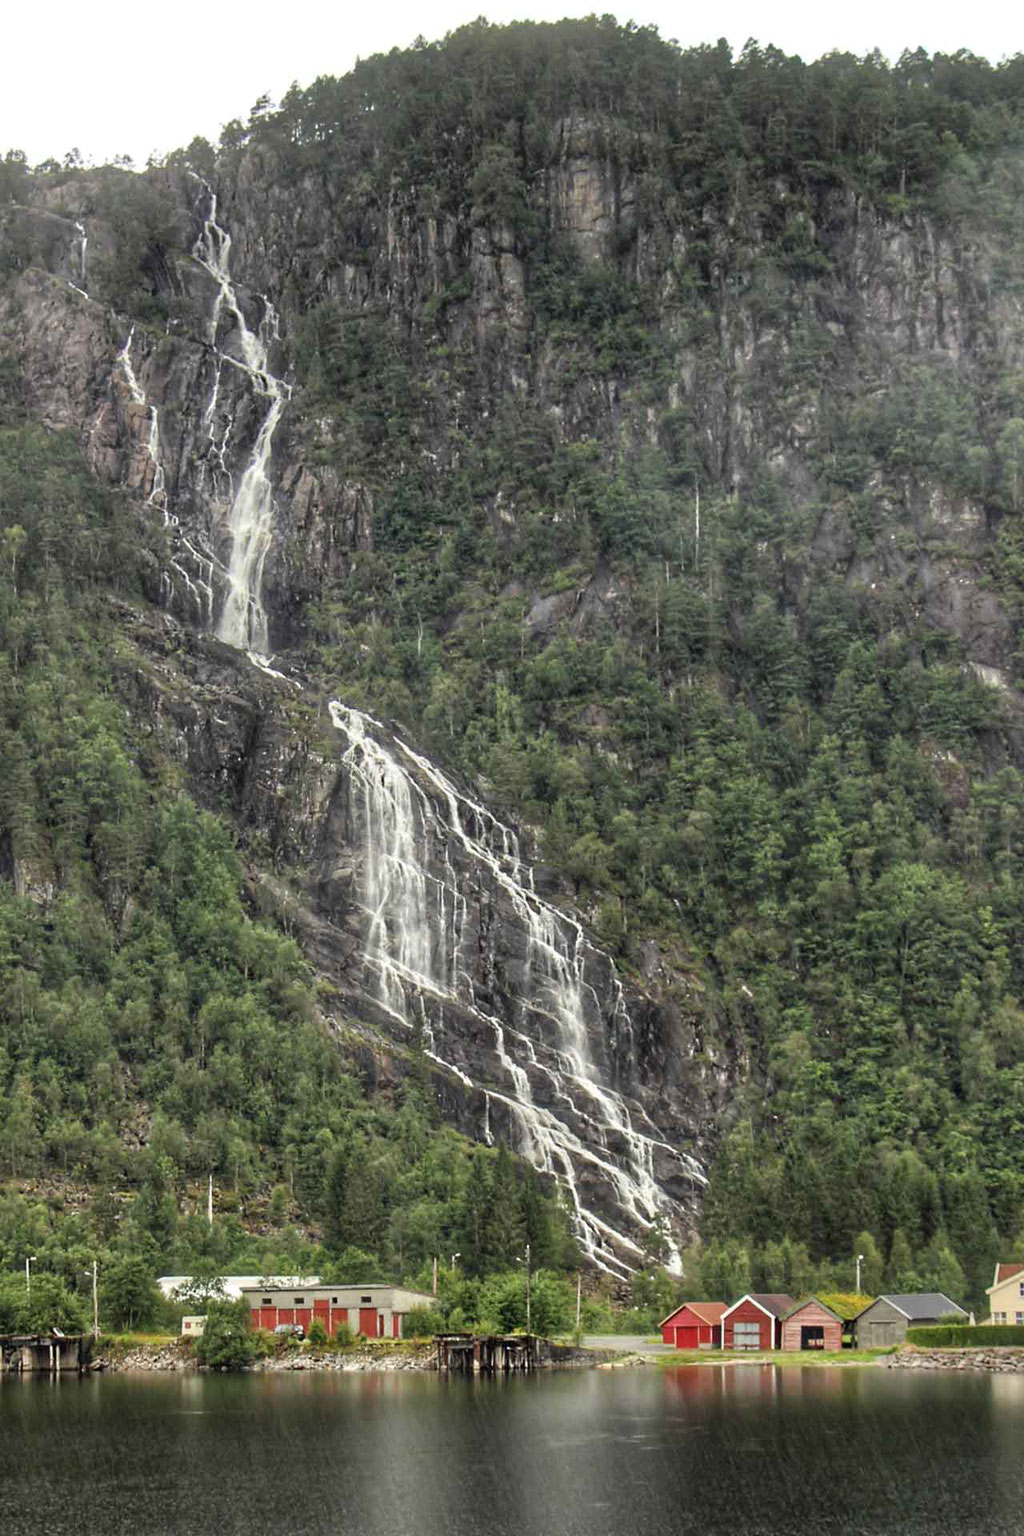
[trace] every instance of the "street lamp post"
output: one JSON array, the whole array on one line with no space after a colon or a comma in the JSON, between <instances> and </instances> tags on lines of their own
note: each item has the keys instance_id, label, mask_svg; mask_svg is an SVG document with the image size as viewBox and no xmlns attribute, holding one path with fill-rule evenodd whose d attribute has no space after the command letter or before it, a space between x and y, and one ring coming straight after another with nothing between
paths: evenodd
<instances>
[{"instance_id":1,"label":"street lamp post","mask_svg":"<svg viewBox=\"0 0 1024 1536\"><path fill-rule=\"evenodd\" d=\"M36 1261L37 1256L27 1256L25 1262L26 1286L27 1300L30 1304L31 1294L31 1270L30 1266Z\"/></svg>"},{"instance_id":2,"label":"street lamp post","mask_svg":"<svg viewBox=\"0 0 1024 1536\"><path fill-rule=\"evenodd\" d=\"M856 1255L856 1291L859 1296L861 1287L861 1265L864 1258L863 1254Z\"/></svg>"},{"instance_id":3,"label":"street lamp post","mask_svg":"<svg viewBox=\"0 0 1024 1536\"><path fill-rule=\"evenodd\" d=\"M525 1257L514 1262L525 1265L526 1295L526 1323L527 1335L531 1334L531 1291L530 1270L531 1244L527 1242L525 1248Z\"/></svg>"},{"instance_id":4,"label":"street lamp post","mask_svg":"<svg viewBox=\"0 0 1024 1536\"><path fill-rule=\"evenodd\" d=\"M91 1278L92 1286L93 1320L93 1338L99 1338L98 1311L98 1267L97 1262L94 1258L90 1269L81 1273L87 1278Z\"/></svg>"},{"instance_id":5,"label":"street lamp post","mask_svg":"<svg viewBox=\"0 0 1024 1536\"><path fill-rule=\"evenodd\" d=\"M453 1272L456 1266L456 1262L461 1256L461 1252L456 1252L451 1255L450 1262L450 1268Z\"/></svg>"},{"instance_id":6,"label":"street lamp post","mask_svg":"<svg viewBox=\"0 0 1024 1536\"><path fill-rule=\"evenodd\" d=\"M526 1282L526 1325L528 1338L532 1334L531 1321L531 1247L528 1241L525 1248Z\"/></svg>"}]
</instances>

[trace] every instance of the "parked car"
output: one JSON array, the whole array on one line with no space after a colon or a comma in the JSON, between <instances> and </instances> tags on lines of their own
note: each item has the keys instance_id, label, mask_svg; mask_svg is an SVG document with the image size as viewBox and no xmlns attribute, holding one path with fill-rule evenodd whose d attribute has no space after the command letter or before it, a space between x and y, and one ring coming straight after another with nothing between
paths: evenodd
<instances>
[{"instance_id":1,"label":"parked car","mask_svg":"<svg viewBox=\"0 0 1024 1536\"><path fill-rule=\"evenodd\" d=\"M282 1336L293 1336L300 1342L304 1340L305 1336L305 1331L303 1325L299 1324L280 1323L276 1325L273 1331L275 1335Z\"/></svg>"}]
</instances>

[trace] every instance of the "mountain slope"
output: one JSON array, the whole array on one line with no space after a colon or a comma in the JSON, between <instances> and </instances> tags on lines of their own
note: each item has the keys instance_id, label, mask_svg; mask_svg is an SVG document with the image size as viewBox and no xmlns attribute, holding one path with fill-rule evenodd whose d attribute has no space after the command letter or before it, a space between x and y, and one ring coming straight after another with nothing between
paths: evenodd
<instances>
[{"instance_id":1,"label":"mountain slope","mask_svg":"<svg viewBox=\"0 0 1024 1536\"><path fill-rule=\"evenodd\" d=\"M405 1042L419 1019L451 1071L437 1082L447 1112L482 1137L503 1098L521 1106L495 1128L548 1169L579 1183L522 1108L553 1115L610 1164L586 1182L580 1206L642 1248L661 1202L681 1241L699 1212L701 1176L718 1145L705 1236L744 1241L769 1288L783 1287L779 1237L837 1261L872 1232L899 1283L960 1268L975 1295L997 1238L1016 1237L1022 1192L1012 1153L1020 1097L1018 553L1024 411L1020 397L1019 60L995 69L969 57L799 63L770 49L677 51L650 33L593 22L464 31L313 86L138 178L114 171L10 175L2 320L23 372L7 391L34 418L73 429L95 474L132 494L155 543L144 590L195 637L168 628L117 685L135 717L165 733L168 701L193 792L239 819L253 887L287 919L365 1025ZM383 938L366 925L374 841L359 822L328 702L402 722L375 738L394 763L408 743L445 765L459 795L537 838L537 888L565 912L555 962L533 975L507 901L465 868L443 877L453 838L428 829L447 792L390 825L440 891L466 891L474 917L389 994L407 888L386 887ZM550 1004L576 931L619 963L630 1032L584 966L569 990L599 998L591 1014ZM303 687L253 674L199 634L221 628ZM623 1177L654 1177L658 1196L622 1231ZM222 625L241 567L248 571L242 631ZM663 1167L630 1141L637 1131L676 1150ZM530 1041L502 1062L493 1019ZM443 962L473 950L465 979L439 985Z\"/></svg>"}]
</instances>

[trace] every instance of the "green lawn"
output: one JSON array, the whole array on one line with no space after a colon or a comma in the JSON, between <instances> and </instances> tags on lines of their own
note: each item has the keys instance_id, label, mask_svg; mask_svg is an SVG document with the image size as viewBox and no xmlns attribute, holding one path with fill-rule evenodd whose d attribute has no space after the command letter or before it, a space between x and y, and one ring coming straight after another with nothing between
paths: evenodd
<instances>
[{"instance_id":1,"label":"green lawn","mask_svg":"<svg viewBox=\"0 0 1024 1536\"><path fill-rule=\"evenodd\" d=\"M136 1348L164 1348L180 1342L182 1336L177 1333L123 1332L102 1332L97 1342L97 1349L109 1351L113 1349L124 1351Z\"/></svg>"},{"instance_id":2,"label":"green lawn","mask_svg":"<svg viewBox=\"0 0 1024 1536\"><path fill-rule=\"evenodd\" d=\"M765 1351L761 1352L706 1350L679 1350L651 1357L658 1366L670 1366L690 1364L766 1364L785 1366L815 1366L823 1364L858 1365L870 1365L881 1357L894 1352L890 1347L881 1349L828 1351Z\"/></svg>"}]
</instances>

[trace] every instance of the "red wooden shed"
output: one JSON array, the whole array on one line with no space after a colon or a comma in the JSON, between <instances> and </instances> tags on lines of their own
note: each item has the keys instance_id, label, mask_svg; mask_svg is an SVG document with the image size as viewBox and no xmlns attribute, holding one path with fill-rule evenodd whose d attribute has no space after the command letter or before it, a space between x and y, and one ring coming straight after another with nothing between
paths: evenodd
<instances>
[{"instance_id":1,"label":"red wooden shed","mask_svg":"<svg viewBox=\"0 0 1024 1536\"><path fill-rule=\"evenodd\" d=\"M820 1350L839 1351L842 1347L843 1320L837 1312L816 1297L812 1296L801 1302L789 1312L783 1320L782 1329L782 1349L787 1350Z\"/></svg>"},{"instance_id":2,"label":"red wooden shed","mask_svg":"<svg viewBox=\"0 0 1024 1536\"><path fill-rule=\"evenodd\" d=\"M774 1293L748 1293L722 1314L722 1345L723 1349L748 1350L766 1350L779 1349L781 1342L782 1318L797 1305L791 1296Z\"/></svg>"},{"instance_id":3,"label":"red wooden shed","mask_svg":"<svg viewBox=\"0 0 1024 1536\"><path fill-rule=\"evenodd\" d=\"M721 1318L726 1308L723 1302L688 1302L679 1307L660 1323L663 1343L678 1349L721 1348Z\"/></svg>"}]
</instances>

